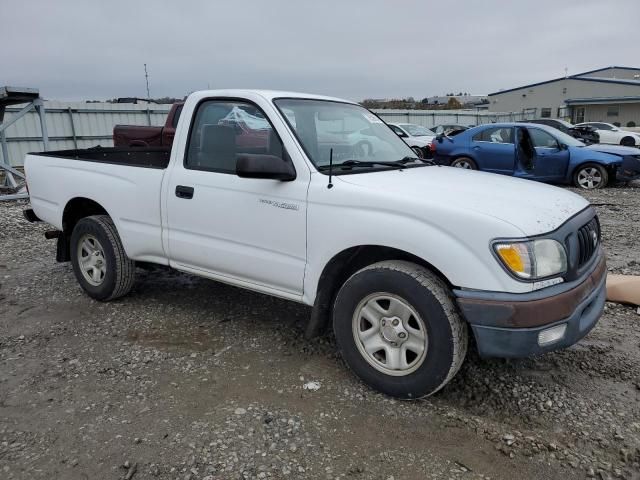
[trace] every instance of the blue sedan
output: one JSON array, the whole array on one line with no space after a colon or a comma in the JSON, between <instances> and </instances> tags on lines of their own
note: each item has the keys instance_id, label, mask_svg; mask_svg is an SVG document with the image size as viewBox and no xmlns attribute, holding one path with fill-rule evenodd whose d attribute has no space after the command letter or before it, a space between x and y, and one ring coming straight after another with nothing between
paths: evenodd
<instances>
[{"instance_id":1,"label":"blue sedan","mask_svg":"<svg viewBox=\"0 0 640 480\"><path fill-rule=\"evenodd\" d=\"M475 127L460 133L453 137L439 136L431 146L436 163L455 167L480 170L546 182L570 184L580 188L589 189L601 188L607 185L610 179L614 179L617 171L625 158L640 159L640 149L616 146L595 145L587 146L578 140L554 128L543 125L523 123L497 123Z\"/></svg>"}]
</instances>

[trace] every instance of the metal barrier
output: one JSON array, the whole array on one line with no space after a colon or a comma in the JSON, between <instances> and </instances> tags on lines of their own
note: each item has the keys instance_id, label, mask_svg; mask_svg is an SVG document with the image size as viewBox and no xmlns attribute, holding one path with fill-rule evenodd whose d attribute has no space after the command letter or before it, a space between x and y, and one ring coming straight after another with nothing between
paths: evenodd
<instances>
[{"instance_id":1,"label":"metal barrier","mask_svg":"<svg viewBox=\"0 0 640 480\"><path fill-rule=\"evenodd\" d=\"M0 187L0 201L7 200L25 199L29 196L26 187L24 174L11 166L9 160L6 130L34 109L38 114L41 136L45 152L49 148L44 103L40 98L38 89L10 87L1 87L0 92L0 143L2 154L0 161L0 172L4 174ZM4 122L4 114L9 105L25 104L10 120Z\"/></svg>"}]
</instances>

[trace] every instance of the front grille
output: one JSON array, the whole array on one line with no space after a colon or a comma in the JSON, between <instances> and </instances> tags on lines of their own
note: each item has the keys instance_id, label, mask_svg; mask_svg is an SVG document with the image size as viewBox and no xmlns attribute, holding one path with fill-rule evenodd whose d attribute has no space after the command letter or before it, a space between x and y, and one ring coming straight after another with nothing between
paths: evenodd
<instances>
[{"instance_id":1,"label":"front grille","mask_svg":"<svg viewBox=\"0 0 640 480\"><path fill-rule=\"evenodd\" d=\"M600 242L600 225L597 216L580 228L577 233L578 243L578 268L579 268L586 264L593 256L597 249Z\"/></svg>"}]
</instances>

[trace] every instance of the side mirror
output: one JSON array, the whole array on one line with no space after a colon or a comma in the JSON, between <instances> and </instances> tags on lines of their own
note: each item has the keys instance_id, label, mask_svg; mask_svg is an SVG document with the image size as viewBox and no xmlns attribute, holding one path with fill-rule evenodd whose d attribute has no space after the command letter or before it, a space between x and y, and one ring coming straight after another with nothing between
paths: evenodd
<instances>
[{"instance_id":1,"label":"side mirror","mask_svg":"<svg viewBox=\"0 0 640 480\"><path fill-rule=\"evenodd\" d=\"M559 150L566 150L568 149L568 145L563 143L560 143L558 146Z\"/></svg>"},{"instance_id":2,"label":"side mirror","mask_svg":"<svg viewBox=\"0 0 640 480\"><path fill-rule=\"evenodd\" d=\"M295 180L296 176L295 170L291 162L276 156L263 154L246 154L238 156L236 163L236 174L241 178L270 179L284 181L290 181Z\"/></svg>"},{"instance_id":3,"label":"side mirror","mask_svg":"<svg viewBox=\"0 0 640 480\"><path fill-rule=\"evenodd\" d=\"M403 138L407 138L409 136L403 132L399 131L396 132L396 133L399 137Z\"/></svg>"}]
</instances>

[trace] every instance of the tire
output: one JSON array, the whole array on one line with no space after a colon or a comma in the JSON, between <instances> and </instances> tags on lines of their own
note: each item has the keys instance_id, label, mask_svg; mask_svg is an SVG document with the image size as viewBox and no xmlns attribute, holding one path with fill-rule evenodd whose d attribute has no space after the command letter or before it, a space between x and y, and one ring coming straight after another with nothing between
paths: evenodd
<instances>
[{"instance_id":1,"label":"tire","mask_svg":"<svg viewBox=\"0 0 640 480\"><path fill-rule=\"evenodd\" d=\"M450 165L451 167L467 169L474 170L478 170L477 164L473 159L466 157L460 157L453 160Z\"/></svg>"},{"instance_id":2,"label":"tire","mask_svg":"<svg viewBox=\"0 0 640 480\"><path fill-rule=\"evenodd\" d=\"M423 149L419 147L415 146L411 147L411 148L413 151L418 157L419 158L423 158L425 157Z\"/></svg>"},{"instance_id":3,"label":"tire","mask_svg":"<svg viewBox=\"0 0 640 480\"><path fill-rule=\"evenodd\" d=\"M446 385L458 371L466 355L468 339L467 324L460 316L448 287L436 276L424 267L405 261L384 261L363 268L350 277L341 288L336 298L333 313L333 326L338 346L343 359L355 374L372 388L391 396L406 399L416 399L433 394Z\"/></svg>"},{"instance_id":4,"label":"tire","mask_svg":"<svg viewBox=\"0 0 640 480\"><path fill-rule=\"evenodd\" d=\"M632 147L636 146L636 142L634 138L629 136L622 138L619 145Z\"/></svg>"},{"instance_id":5,"label":"tire","mask_svg":"<svg viewBox=\"0 0 640 480\"><path fill-rule=\"evenodd\" d=\"M576 187L588 190L604 188L608 184L609 178L607 170L601 165L594 163L587 163L576 168L573 177L573 182Z\"/></svg>"},{"instance_id":6,"label":"tire","mask_svg":"<svg viewBox=\"0 0 640 480\"><path fill-rule=\"evenodd\" d=\"M96 215L81 219L75 226L72 232L70 249L72 266L76 277L81 286L90 297L100 301L109 301L126 295L131 289L134 283L135 275L135 262L127 257L116 229L110 217L106 215Z\"/></svg>"}]
</instances>

